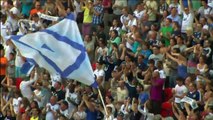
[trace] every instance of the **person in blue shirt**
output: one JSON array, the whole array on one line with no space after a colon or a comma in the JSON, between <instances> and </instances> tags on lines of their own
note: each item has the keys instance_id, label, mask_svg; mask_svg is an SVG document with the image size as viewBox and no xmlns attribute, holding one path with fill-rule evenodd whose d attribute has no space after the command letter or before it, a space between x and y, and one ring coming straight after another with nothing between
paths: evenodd
<instances>
[{"instance_id":1,"label":"person in blue shirt","mask_svg":"<svg viewBox=\"0 0 213 120\"><path fill-rule=\"evenodd\" d=\"M98 113L95 106L95 102L94 104L89 97L85 94L83 96L83 102L85 103L86 107L87 107L85 113L86 111L87 115L86 120L96 120L97 118Z\"/></svg>"},{"instance_id":2,"label":"person in blue shirt","mask_svg":"<svg viewBox=\"0 0 213 120\"><path fill-rule=\"evenodd\" d=\"M138 100L141 106L144 106L145 102L149 99L149 97L148 93L144 91L144 86L140 84L138 84L137 87L137 91L139 95L138 98Z\"/></svg>"},{"instance_id":3,"label":"person in blue shirt","mask_svg":"<svg viewBox=\"0 0 213 120\"><path fill-rule=\"evenodd\" d=\"M198 102L201 101L201 96L200 92L196 89L196 84L194 83L190 83L189 86L189 93L188 91L187 97L191 98Z\"/></svg>"}]
</instances>

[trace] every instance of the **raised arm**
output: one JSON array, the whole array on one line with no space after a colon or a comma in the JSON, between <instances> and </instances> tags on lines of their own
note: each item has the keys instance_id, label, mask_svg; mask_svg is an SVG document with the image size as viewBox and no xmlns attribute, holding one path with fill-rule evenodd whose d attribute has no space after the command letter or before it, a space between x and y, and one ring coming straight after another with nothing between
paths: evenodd
<instances>
[{"instance_id":1,"label":"raised arm","mask_svg":"<svg viewBox=\"0 0 213 120\"><path fill-rule=\"evenodd\" d=\"M182 0L180 0L180 7L182 12L184 12L184 8Z\"/></svg>"},{"instance_id":2,"label":"raised arm","mask_svg":"<svg viewBox=\"0 0 213 120\"><path fill-rule=\"evenodd\" d=\"M88 99L89 99L87 95L84 94L83 97L83 99L88 109L93 112L95 111L95 108L92 104Z\"/></svg>"},{"instance_id":3,"label":"raised arm","mask_svg":"<svg viewBox=\"0 0 213 120\"><path fill-rule=\"evenodd\" d=\"M175 58L167 52L166 54L167 56L168 57L174 61L178 63L179 62L178 59Z\"/></svg>"},{"instance_id":4,"label":"raised arm","mask_svg":"<svg viewBox=\"0 0 213 120\"><path fill-rule=\"evenodd\" d=\"M192 5L191 0L188 0L188 7L190 12L193 13Z\"/></svg>"}]
</instances>

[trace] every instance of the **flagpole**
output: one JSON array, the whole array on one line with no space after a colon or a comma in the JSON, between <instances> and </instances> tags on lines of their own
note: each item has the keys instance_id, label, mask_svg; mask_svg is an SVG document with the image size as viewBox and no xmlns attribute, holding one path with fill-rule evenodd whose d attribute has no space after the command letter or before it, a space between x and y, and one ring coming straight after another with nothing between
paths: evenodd
<instances>
[{"instance_id":1,"label":"flagpole","mask_svg":"<svg viewBox=\"0 0 213 120\"><path fill-rule=\"evenodd\" d=\"M98 92L100 96L102 104L103 104L104 110L106 114L107 117L108 115L105 103L104 102L101 92L98 86Z\"/></svg>"}]
</instances>

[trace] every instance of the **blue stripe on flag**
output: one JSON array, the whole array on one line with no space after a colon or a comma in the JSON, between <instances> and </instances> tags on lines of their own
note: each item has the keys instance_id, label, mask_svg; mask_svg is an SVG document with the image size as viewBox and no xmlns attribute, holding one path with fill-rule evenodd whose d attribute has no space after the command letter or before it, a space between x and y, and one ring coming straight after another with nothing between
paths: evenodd
<instances>
[{"instance_id":1,"label":"blue stripe on flag","mask_svg":"<svg viewBox=\"0 0 213 120\"><path fill-rule=\"evenodd\" d=\"M74 15L75 14L70 14L65 18L73 21L75 21L75 19L73 18L75 18Z\"/></svg>"},{"instance_id":2,"label":"blue stripe on flag","mask_svg":"<svg viewBox=\"0 0 213 120\"><path fill-rule=\"evenodd\" d=\"M67 37L65 36L63 36L59 34L56 32L55 32L47 29L40 32L44 32L47 33L51 35L56 39L59 41L65 42L66 43L70 45L74 48L80 50L82 53L83 51L86 52L86 50L83 45L79 44L80 43L75 42Z\"/></svg>"},{"instance_id":3,"label":"blue stripe on flag","mask_svg":"<svg viewBox=\"0 0 213 120\"><path fill-rule=\"evenodd\" d=\"M62 72L60 68L50 59L46 56L44 55L38 50L37 49L30 46L25 43L24 43L21 41L20 40L21 36L12 36L12 39L21 44L32 49L37 51L51 66L60 74L62 74ZM29 59L31 58L26 58Z\"/></svg>"},{"instance_id":4,"label":"blue stripe on flag","mask_svg":"<svg viewBox=\"0 0 213 120\"><path fill-rule=\"evenodd\" d=\"M61 36L61 35L53 31L47 29L42 31L41 31L53 36L53 37L59 41L60 41L64 42L68 44L74 48L80 51L80 55L78 56L76 60L73 64L69 66L63 71L50 59L46 56L44 55L38 50L37 49L30 46L20 41L20 38L23 36L12 36L12 39L24 45L25 45L25 46L37 51L55 70L62 76L60 77L66 77L74 71L78 69L85 59L86 57L86 50L84 46L78 43L71 40L65 36ZM27 58L30 60L33 60L29 58Z\"/></svg>"},{"instance_id":5,"label":"blue stripe on flag","mask_svg":"<svg viewBox=\"0 0 213 120\"><path fill-rule=\"evenodd\" d=\"M74 48L80 51L81 52L79 56L77 58L75 62L64 70L61 74L62 77L66 77L75 70L78 69L85 59L86 57L86 50L84 46L78 43L71 40L65 36L61 36L61 35L53 31L47 29L45 30L41 31L47 33L51 35L56 39L59 41L60 41L64 42L68 44Z\"/></svg>"}]
</instances>

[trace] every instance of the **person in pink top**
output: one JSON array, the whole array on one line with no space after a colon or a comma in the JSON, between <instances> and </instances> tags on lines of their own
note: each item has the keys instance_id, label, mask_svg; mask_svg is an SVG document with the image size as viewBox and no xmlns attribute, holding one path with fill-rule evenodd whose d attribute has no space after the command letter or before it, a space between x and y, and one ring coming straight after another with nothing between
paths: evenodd
<instances>
[{"instance_id":1,"label":"person in pink top","mask_svg":"<svg viewBox=\"0 0 213 120\"><path fill-rule=\"evenodd\" d=\"M152 112L152 113L156 114L160 114L161 109L162 97L163 90L164 80L160 78L160 75L158 71L154 71L152 76L151 83L150 96L152 107L153 108L154 108Z\"/></svg>"}]
</instances>

